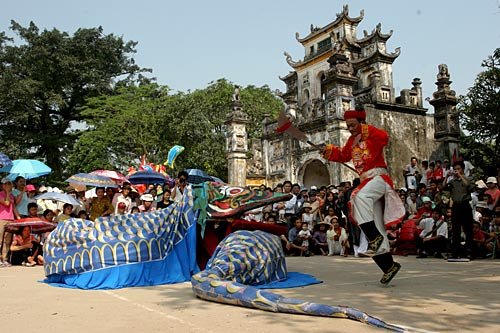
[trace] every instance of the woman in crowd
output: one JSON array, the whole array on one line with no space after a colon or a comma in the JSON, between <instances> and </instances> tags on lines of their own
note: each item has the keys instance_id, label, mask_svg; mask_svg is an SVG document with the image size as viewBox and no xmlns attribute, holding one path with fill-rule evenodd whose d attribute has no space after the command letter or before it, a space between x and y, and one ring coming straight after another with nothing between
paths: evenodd
<instances>
[{"instance_id":1,"label":"woman in crowd","mask_svg":"<svg viewBox=\"0 0 500 333\"><path fill-rule=\"evenodd\" d=\"M15 202L17 210L22 217L28 217L28 204L30 201L26 191L26 180L23 176L19 176L15 178L14 184L15 188L12 191L12 193L15 197Z\"/></svg>"},{"instance_id":2,"label":"woman in crowd","mask_svg":"<svg viewBox=\"0 0 500 333\"><path fill-rule=\"evenodd\" d=\"M35 239L33 235L31 234L31 230L29 226L26 226L21 229L21 232L15 235L10 247L11 255L10 261L12 265L21 265L29 267L35 266L38 262L39 265L43 265L42 249L39 243Z\"/></svg>"},{"instance_id":3,"label":"woman in crowd","mask_svg":"<svg viewBox=\"0 0 500 333\"><path fill-rule=\"evenodd\" d=\"M161 201L157 203L157 209L162 209L166 208L172 204L172 201L170 200L171 194L171 190L166 187L163 191L162 199Z\"/></svg>"},{"instance_id":4,"label":"woman in crowd","mask_svg":"<svg viewBox=\"0 0 500 333\"><path fill-rule=\"evenodd\" d=\"M90 220L94 221L97 218L103 216L108 216L114 212L114 210L110 200L105 194L105 189L102 187L96 187L96 193L97 197L93 198L90 203Z\"/></svg>"}]
</instances>

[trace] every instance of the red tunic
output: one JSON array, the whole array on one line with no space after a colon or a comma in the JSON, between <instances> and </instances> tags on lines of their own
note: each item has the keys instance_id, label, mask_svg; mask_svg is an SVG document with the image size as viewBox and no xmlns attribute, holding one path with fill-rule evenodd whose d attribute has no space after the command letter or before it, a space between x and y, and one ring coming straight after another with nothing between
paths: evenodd
<instances>
[{"instance_id":1,"label":"red tunic","mask_svg":"<svg viewBox=\"0 0 500 333\"><path fill-rule=\"evenodd\" d=\"M387 144L389 139L388 133L371 125L361 124L361 134L355 136L351 135L348 140L345 146L341 148L330 144L325 147L324 156L327 160L344 163L352 160L357 173L361 176L362 183L355 189L351 195L351 200L355 197L358 192L371 180L373 176L362 175L371 169L378 168L386 169L387 167L384 156L384 148ZM405 213L404 207L393 187L393 183L388 174L382 174L381 176L390 189L386 191L385 197L384 220L386 226L401 222ZM352 212L352 208L349 202L351 214L351 220L354 220Z\"/></svg>"},{"instance_id":2,"label":"red tunic","mask_svg":"<svg viewBox=\"0 0 500 333\"><path fill-rule=\"evenodd\" d=\"M387 166L384 157L383 151L388 142L388 133L371 125L361 124L361 134L357 136L350 136L345 146L341 148L333 145L327 145L325 151L324 157L329 160L344 163L352 160L355 168L359 175L373 168L386 168Z\"/></svg>"}]
</instances>

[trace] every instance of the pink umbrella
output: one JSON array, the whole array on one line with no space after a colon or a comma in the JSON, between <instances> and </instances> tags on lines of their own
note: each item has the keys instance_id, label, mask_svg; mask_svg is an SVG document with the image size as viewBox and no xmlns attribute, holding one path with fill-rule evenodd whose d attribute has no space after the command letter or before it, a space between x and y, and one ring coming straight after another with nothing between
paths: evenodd
<instances>
[{"instance_id":1,"label":"pink umbrella","mask_svg":"<svg viewBox=\"0 0 500 333\"><path fill-rule=\"evenodd\" d=\"M39 218L23 218L14 221L7 224L6 230L10 232L15 232L20 230L20 228L27 226L31 227L31 233L42 233L51 231L56 228L57 224L49 222Z\"/></svg>"},{"instance_id":2,"label":"pink umbrella","mask_svg":"<svg viewBox=\"0 0 500 333\"><path fill-rule=\"evenodd\" d=\"M90 173L92 174L102 176L110 178L118 184L120 185L124 183L122 182L128 182L127 178L119 172L110 170L96 170Z\"/></svg>"}]
</instances>

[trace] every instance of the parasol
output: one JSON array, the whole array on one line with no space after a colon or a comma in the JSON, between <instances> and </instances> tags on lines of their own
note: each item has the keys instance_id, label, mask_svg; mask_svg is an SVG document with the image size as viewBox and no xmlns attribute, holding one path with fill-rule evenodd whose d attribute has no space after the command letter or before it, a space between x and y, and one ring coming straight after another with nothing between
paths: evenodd
<instances>
[{"instance_id":1,"label":"parasol","mask_svg":"<svg viewBox=\"0 0 500 333\"><path fill-rule=\"evenodd\" d=\"M27 226L31 227L31 233L43 233L51 231L56 228L57 224L46 221L39 218L22 218L9 223L6 226L6 230L9 232L15 232L19 231L23 227Z\"/></svg>"},{"instance_id":2,"label":"parasol","mask_svg":"<svg viewBox=\"0 0 500 333\"><path fill-rule=\"evenodd\" d=\"M67 182L82 185L94 186L99 187L111 187L115 188L119 186L111 179L111 178L94 174L88 173L78 173L65 180Z\"/></svg>"}]
</instances>

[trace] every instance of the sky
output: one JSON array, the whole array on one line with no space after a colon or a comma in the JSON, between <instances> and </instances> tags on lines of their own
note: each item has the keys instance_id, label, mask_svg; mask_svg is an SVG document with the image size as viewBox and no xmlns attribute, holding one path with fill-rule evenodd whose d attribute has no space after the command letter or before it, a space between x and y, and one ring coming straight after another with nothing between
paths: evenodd
<instances>
[{"instance_id":1,"label":"sky","mask_svg":"<svg viewBox=\"0 0 500 333\"><path fill-rule=\"evenodd\" d=\"M361 38L364 30L370 32L380 22L384 33L394 30L388 44L388 51L393 52L396 47L401 47L401 54L393 65L393 79L396 92L411 87L412 78L418 77L422 80L424 97L430 97L435 90L435 83L439 64L446 63L453 82L451 86L458 94L466 94L481 69L481 62L500 46L500 0L409 1L397 0L359 1L317 0L313 2L291 0L213 1L199 0L173 1L89 0L81 1L59 0L18 0L3 2L0 14L0 30L13 37L10 27L11 19L26 27L32 20L41 30L54 28L73 34L77 29L102 26L105 34L113 34L138 43L134 57L138 65L152 69L158 83L179 91L203 89L212 81L223 78L240 85L268 86L272 89L285 90L285 85L279 78L293 69L286 63L283 51L289 52L295 61L304 59L304 48L294 39L297 31L301 37L307 36L311 24L321 27L333 21L344 5L349 4L350 17L358 17L360 10L365 9L364 19L358 27L357 36Z\"/></svg>"}]
</instances>

